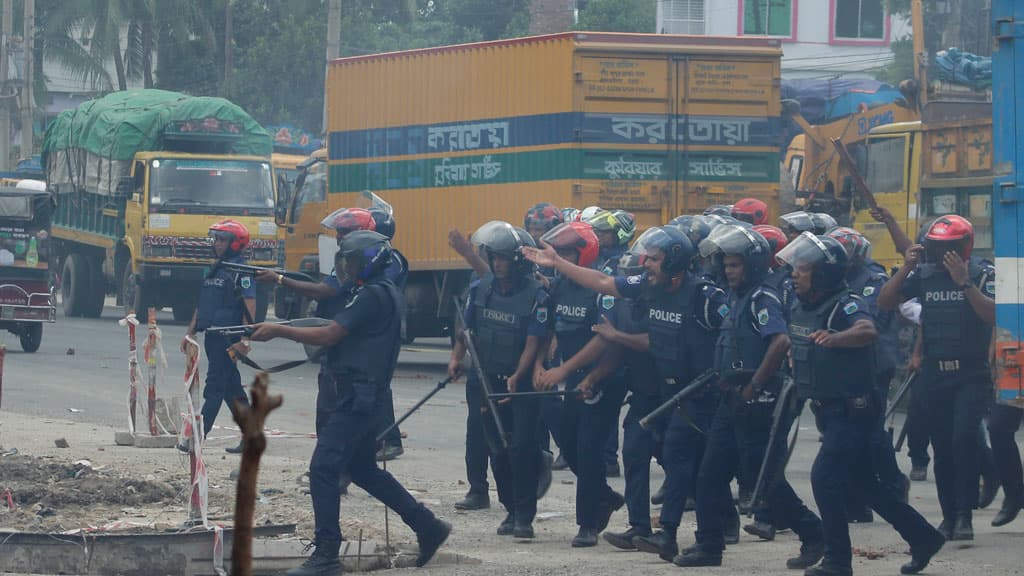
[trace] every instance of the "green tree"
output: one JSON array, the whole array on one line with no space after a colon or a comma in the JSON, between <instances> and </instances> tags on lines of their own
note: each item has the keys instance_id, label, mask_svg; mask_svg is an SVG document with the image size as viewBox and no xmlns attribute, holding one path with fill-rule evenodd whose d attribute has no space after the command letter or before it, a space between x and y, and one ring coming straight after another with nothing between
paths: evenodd
<instances>
[{"instance_id":1,"label":"green tree","mask_svg":"<svg viewBox=\"0 0 1024 576\"><path fill-rule=\"evenodd\" d=\"M577 28L581 30L619 32L654 33L656 26L656 3L651 0L587 0L580 10Z\"/></svg>"}]
</instances>

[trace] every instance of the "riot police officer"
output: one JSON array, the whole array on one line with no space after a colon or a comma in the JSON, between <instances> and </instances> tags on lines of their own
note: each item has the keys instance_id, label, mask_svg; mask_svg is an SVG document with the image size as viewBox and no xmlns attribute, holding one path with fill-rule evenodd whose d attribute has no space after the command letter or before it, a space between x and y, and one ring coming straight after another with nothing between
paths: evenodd
<instances>
[{"instance_id":1,"label":"riot police officer","mask_svg":"<svg viewBox=\"0 0 1024 576\"><path fill-rule=\"evenodd\" d=\"M865 367L871 367L875 358L873 346L877 333L873 319L864 301L849 292L845 281L848 263L847 251L835 239L805 232L779 253L778 258L792 267L795 292L800 302L791 311L789 334L791 339L794 380L802 396L811 398L817 426L825 437L811 470L812 487L824 528L825 548L821 563L805 570L806 576L848 576L852 574L852 555L844 494L853 485L858 487L871 507L893 525L910 546L912 559L900 568L905 575L920 572L945 542L945 538L918 513L890 490L879 485L871 453L872 436L882 410L872 379L864 377Z\"/></svg>"},{"instance_id":2,"label":"riot police officer","mask_svg":"<svg viewBox=\"0 0 1024 576\"><path fill-rule=\"evenodd\" d=\"M917 297L921 305L922 355L922 380L928 391L928 423L934 454L934 469L943 522L940 527L949 540L973 540L972 511L978 501L978 433L984 408L991 397L991 383L988 358L995 316L995 270L989 265L983 265L971 257L973 245L973 228L968 220L958 215L948 215L935 219L925 236L924 246L914 245L908 251L904 265L881 290L877 304L882 311L894 309L904 300Z\"/></svg>"},{"instance_id":3,"label":"riot police officer","mask_svg":"<svg viewBox=\"0 0 1024 576\"><path fill-rule=\"evenodd\" d=\"M203 281L196 310L187 330L188 338L213 326L231 326L253 323L255 307L255 289L250 275L233 272L221 266L222 262L245 263L244 253L248 245L250 236L245 226L235 220L224 220L209 227L209 235L213 240L213 249L216 261ZM201 410L205 436L211 430L222 403L227 404L233 415L236 401L248 406L248 401L237 366L229 353L229 348L237 348L244 354L249 348L238 338L208 332L204 339L204 348L208 362L208 367L203 394L204 402ZM240 453L242 444L226 450L230 453ZM186 342L183 338L180 349L185 352Z\"/></svg>"},{"instance_id":4,"label":"riot police officer","mask_svg":"<svg viewBox=\"0 0 1024 576\"><path fill-rule=\"evenodd\" d=\"M336 267L353 286L343 306L326 327L300 328L276 324L259 324L251 338L260 342L282 337L306 344L330 347L328 362L338 401L324 426L324 434L319 435L310 466L310 488L314 511L316 549L303 565L288 572L289 576L330 576L342 574L338 554L341 537L339 522L340 492L337 478L346 471L355 483L399 514L405 523L416 533L420 548L416 563L419 567L426 564L449 535L451 526L435 516L421 504L388 472L380 469L375 463L377 419L387 381L392 375L401 341L400 293L384 272L391 263L392 250L385 236L371 231L355 231L345 237L335 257Z\"/></svg>"},{"instance_id":5,"label":"riot police officer","mask_svg":"<svg viewBox=\"0 0 1024 576\"><path fill-rule=\"evenodd\" d=\"M823 235L834 228L838 227L838 224L834 217L827 213L819 212L811 212L810 216L813 226L812 232L817 235Z\"/></svg>"},{"instance_id":6,"label":"riot police officer","mask_svg":"<svg viewBox=\"0 0 1024 576\"><path fill-rule=\"evenodd\" d=\"M810 212L803 211L795 211L779 216L779 227L786 235L789 241L792 241L804 231L809 231L813 232L815 229L815 223Z\"/></svg>"},{"instance_id":7,"label":"riot police officer","mask_svg":"<svg viewBox=\"0 0 1024 576\"><path fill-rule=\"evenodd\" d=\"M772 255L768 241L756 231L738 226L719 226L699 247L703 256L713 257L729 284L728 311L715 346L715 365L722 378L723 396L708 432L707 446L698 476L697 497L697 545L673 559L674 563L684 567L721 565L724 546L724 511L732 508L729 481L740 472L744 462L763 461L771 424L772 408L782 389L781 367L790 345L780 296L765 283ZM784 478L776 478L765 496L768 516L775 525L783 523L793 529L801 541L800 554L786 561L790 569L812 566L822 555L821 521L802 502Z\"/></svg>"},{"instance_id":8,"label":"riot police officer","mask_svg":"<svg viewBox=\"0 0 1024 576\"><path fill-rule=\"evenodd\" d=\"M767 204L761 200L754 198L745 198L736 202L732 207L730 215L735 218L753 225L763 225L768 223L769 219L769 210Z\"/></svg>"},{"instance_id":9,"label":"riot police officer","mask_svg":"<svg viewBox=\"0 0 1024 576\"><path fill-rule=\"evenodd\" d=\"M522 246L534 246L532 238L523 230L501 221L492 221L479 228L473 235L472 242L484 248L490 268L490 273L471 284L466 312L465 325L474 331L479 365L496 392L531 391L533 364L541 344L546 339L549 319L547 293L533 275L533 265L518 251ZM537 439L539 404L536 398L515 398L498 407L503 428L509 436L507 449L502 449L500 437L492 416L484 417L484 424L490 437L492 466L500 500L508 514L497 530L499 535L511 535L522 540L535 537L532 525L537 505L537 480L540 448ZM449 376L458 377L461 371L461 362L467 347L464 340L468 335L461 331L453 349L448 370ZM486 404L480 403L469 410L484 411Z\"/></svg>"},{"instance_id":10,"label":"riot police officer","mask_svg":"<svg viewBox=\"0 0 1024 576\"><path fill-rule=\"evenodd\" d=\"M608 436L615 427L625 390L621 379L609 378L599 383L600 391L587 388L598 383L586 378L609 344L591 330L604 314L613 314L615 299L609 296L602 297L568 277L559 275L551 285L551 302L557 346L555 364L546 369L543 363L546 355L537 355L534 382L539 389L548 389L564 381L567 390L576 390L577 398L567 397L561 411L561 449L576 477L576 519L579 530L572 542L572 547L591 547L597 544L598 534L606 528L613 512L624 506L624 498L608 486L602 452ZM542 237L542 244L547 243L562 256L581 266L590 267L597 263L599 243L591 225L584 222L567 222L555 227Z\"/></svg>"}]
</instances>

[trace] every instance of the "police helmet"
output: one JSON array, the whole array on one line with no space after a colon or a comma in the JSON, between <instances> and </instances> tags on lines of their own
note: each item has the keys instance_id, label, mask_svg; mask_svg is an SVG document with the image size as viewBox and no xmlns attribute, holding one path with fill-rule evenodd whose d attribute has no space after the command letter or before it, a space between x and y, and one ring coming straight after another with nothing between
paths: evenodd
<instances>
[{"instance_id":1,"label":"police helmet","mask_svg":"<svg viewBox=\"0 0 1024 576\"><path fill-rule=\"evenodd\" d=\"M226 219L214 224L209 227L208 235L212 238L226 238L229 242L228 250L225 256L232 256L241 254L249 244L250 239L250 235L246 227L242 224L234 220Z\"/></svg>"},{"instance_id":2,"label":"police helmet","mask_svg":"<svg viewBox=\"0 0 1024 576\"><path fill-rule=\"evenodd\" d=\"M631 250L622 254L619 259L618 266L619 273L626 276L633 276L642 274L644 271L644 264L647 258L646 254L635 252Z\"/></svg>"},{"instance_id":3,"label":"police helmet","mask_svg":"<svg viewBox=\"0 0 1024 576\"><path fill-rule=\"evenodd\" d=\"M386 236L374 231L366 230L357 230L347 234L341 242L339 250L336 256L347 260L358 257L359 271L356 278L352 278L356 283L361 284L383 274L392 261L392 248Z\"/></svg>"},{"instance_id":4,"label":"police helmet","mask_svg":"<svg viewBox=\"0 0 1024 576\"><path fill-rule=\"evenodd\" d=\"M812 288L816 291L826 294L831 294L844 287L849 261L847 251L838 240L829 236L817 236L809 232L804 232L778 253L777 258L795 269L808 266L813 267L812 276Z\"/></svg>"},{"instance_id":5,"label":"police helmet","mask_svg":"<svg viewBox=\"0 0 1024 576\"><path fill-rule=\"evenodd\" d=\"M584 267L590 267L597 259L599 252L599 241L591 225L584 222L564 222L542 236L541 241L551 246L557 250L574 250L577 254L577 265Z\"/></svg>"},{"instance_id":6,"label":"police helmet","mask_svg":"<svg viewBox=\"0 0 1024 576\"><path fill-rule=\"evenodd\" d=\"M579 221L583 222L587 222L591 218L597 214L606 210L600 207L595 205L585 207L580 213L579 216Z\"/></svg>"},{"instance_id":7,"label":"police helmet","mask_svg":"<svg viewBox=\"0 0 1024 576\"><path fill-rule=\"evenodd\" d=\"M973 226L966 218L953 214L937 218L929 227L924 238L924 244L926 252L926 257L929 262L940 263L946 252L952 251L958 253L964 260L969 259L973 248Z\"/></svg>"},{"instance_id":8,"label":"police helmet","mask_svg":"<svg viewBox=\"0 0 1024 576\"><path fill-rule=\"evenodd\" d=\"M340 245L344 237L349 233L360 230L371 231L376 231L376 222L370 211L362 208L341 208L331 213L321 221L321 228L324 233L334 232Z\"/></svg>"},{"instance_id":9,"label":"police helmet","mask_svg":"<svg viewBox=\"0 0 1024 576\"><path fill-rule=\"evenodd\" d=\"M384 210L377 208L373 208L369 210L375 225L374 230L387 237L391 241L393 240L396 232L396 224L392 214Z\"/></svg>"},{"instance_id":10,"label":"police helmet","mask_svg":"<svg viewBox=\"0 0 1024 576\"><path fill-rule=\"evenodd\" d=\"M813 232L817 235L824 235L830 230L838 226L838 224L834 217L826 213L818 212L814 212L810 214L813 225Z\"/></svg>"},{"instance_id":11,"label":"police helmet","mask_svg":"<svg viewBox=\"0 0 1024 576\"><path fill-rule=\"evenodd\" d=\"M769 272L772 253L768 241L760 234L754 230L740 225L723 225L715 228L699 246L700 255L705 258L713 257L715 266L720 269L724 265L724 256L739 256L743 259L746 285L750 285L760 282Z\"/></svg>"},{"instance_id":12,"label":"police helmet","mask_svg":"<svg viewBox=\"0 0 1024 576\"><path fill-rule=\"evenodd\" d=\"M837 240L845 249L849 258L851 264L862 263L870 259L871 253L871 244L869 240L857 230L847 227L836 227L828 232L826 235Z\"/></svg>"},{"instance_id":13,"label":"police helmet","mask_svg":"<svg viewBox=\"0 0 1024 576\"><path fill-rule=\"evenodd\" d=\"M493 256L498 255L506 258L512 262L517 274L523 276L530 274L533 269L533 263L526 259L519 249L523 247L535 247L536 245L531 236L522 228L514 227L510 223L502 221L489 221L475 231L470 240L472 244L483 248L487 260L493 273Z\"/></svg>"},{"instance_id":14,"label":"police helmet","mask_svg":"<svg viewBox=\"0 0 1024 576\"><path fill-rule=\"evenodd\" d=\"M756 225L752 228L763 236L768 242L774 256L787 245L788 239L784 232L777 227L765 224L761 225ZM781 265L777 258L773 258L773 268L777 268Z\"/></svg>"},{"instance_id":15,"label":"police helmet","mask_svg":"<svg viewBox=\"0 0 1024 576\"><path fill-rule=\"evenodd\" d=\"M692 244L687 236L676 226L668 225L659 227L653 227L644 232L632 246L630 251L650 257L655 250L662 252L664 256L661 266L661 272L670 275L675 275L688 269L693 259L695 252Z\"/></svg>"},{"instance_id":16,"label":"police helmet","mask_svg":"<svg viewBox=\"0 0 1024 576\"><path fill-rule=\"evenodd\" d=\"M703 215L706 216L716 215L721 216L732 216L732 205L713 205L708 207L703 211Z\"/></svg>"},{"instance_id":17,"label":"police helmet","mask_svg":"<svg viewBox=\"0 0 1024 576\"><path fill-rule=\"evenodd\" d=\"M562 211L552 204L547 202L541 202L531 207L525 214L523 228L528 230L532 226L536 226L541 228L545 231L549 230L564 221L564 216Z\"/></svg>"},{"instance_id":18,"label":"police helmet","mask_svg":"<svg viewBox=\"0 0 1024 576\"><path fill-rule=\"evenodd\" d=\"M768 220L768 207L766 203L756 198L745 198L736 202L733 206L731 212L731 216L739 220L748 222L753 225L767 224Z\"/></svg>"},{"instance_id":19,"label":"police helmet","mask_svg":"<svg viewBox=\"0 0 1024 576\"><path fill-rule=\"evenodd\" d=\"M687 236L694 247L698 246L703 239L707 237L711 230L711 228L707 222L705 217L697 215L681 215L671 220L669 224L677 227Z\"/></svg>"}]
</instances>

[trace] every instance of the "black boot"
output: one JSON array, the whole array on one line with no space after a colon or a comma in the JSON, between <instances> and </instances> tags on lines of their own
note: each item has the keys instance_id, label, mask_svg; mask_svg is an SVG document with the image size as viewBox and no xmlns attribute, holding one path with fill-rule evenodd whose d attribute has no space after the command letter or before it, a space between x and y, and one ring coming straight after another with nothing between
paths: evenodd
<instances>
[{"instance_id":1,"label":"black boot","mask_svg":"<svg viewBox=\"0 0 1024 576\"><path fill-rule=\"evenodd\" d=\"M421 532L417 532L417 539L419 546L419 552L416 561L416 566L421 567L427 564L433 557L442 544L448 539L452 529L451 525L442 520L435 518L431 526Z\"/></svg>"},{"instance_id":2,"label":"black boot","mask_svg":"<svg viewBox=\"0 0 1024 576\"><path fill-rule=\"evenodd\" d=\"M804 576L852 576L853 572L851 567L842 567L822 562L821 564L807 568L804 573Z\"/></svg>"},{"instance_id":3,"label":"black boot","mask_svg":"<svg viewBox=\"0 0 1024 576\"><path fill-rule=\"evenodd\" d=\"M979 490L978 508L981 509L987 508L994 500L998 492L1000 486L997 480L991 476L986 477L982 477L981 486Z\"/></svg>"},{"instance_id":4,"label":"black boot","mask_svg":"<svg viewBox=\"0 0 1024 576\"><path fill-rule=\"evenodd\" d=\"M486 509L490 507L489 496L485 493L480 493L471 491L467 493L464 499L455 503L454 507L459 510L475 510Z\"/></svg>"},{"instance_id":5,"label":"black boot","mask_svg":"<svg viewBox=\"0 0 1024 576\"><path fill-rule=\"evenodd\" d=\"M497 535L504 536L508 536L513 534L515 523L514 513L509 512L496 530Z\"/></svg>"},{"instance_id":6,"label":"black boot","mask_svg":"<svg viewBox=\"0 0 1024 576\"><path fill-rule=\"evenodd\" d=\"M602 503L603 509L603 515L600 519L597 528L597 532L601 532L606 529L610 522L611 516L625 505L625 498L620 494L612 490L607 501Z\"/></svg>"},{"instance_id":7,"label":"black boot","mask_svg":"<svg viewBox=\"0 0 1024 576\"><path fill-rule=\"evenodd\" d=\"M990 523L994 527L1001 527L1013 521L1017 516L1022 507L1018 500L1007 497L1004 501L1000 510Z\"/></svg>"},{"instance_id":8,"label":"black boot","mask_svg":"<svg viewBox=\"0 0 1024 576\"><path fill-rule=\"evenodd\" d=\"M580 527L577 534L573 539L571 544L573 548L592 547L597 546L598 538L598 532L594 529L590 528Z\"/></svg>"},{"instance_id":9,"label":"black boot","mask_svg":"<svg viewBox=\"0 0 1024 576\"><path fill-rule=\"evenodd\" d=\"M952 533L952 540L957 541L968 541L974 539L972 521L970 514L960 514L957 518Z\"/></svg>"},{"instance_id":10,"label":"black boot","mask_svg":"<svg viewBox=\"0 0 1024 576\"><path fill-rule=\"evenodd\" d=\"M338 553L340 545L339 543L328 545L316 545L316 549L305 561L301 566L291 569L286 572L286 576L340 576L342 573L342 567Z\"/></svg>"},{"instance_id":11,"label":"black boot","mask_svg":"<svg viewBox=\"0 0 1024 576\"><path fill-rule=\"evenodd\" d=\"M927 464L923 465L912 465L912 469L909 475L910 480L913 481L922 482L927 480Z\"/></svg>"},{"instance_id":12,"label":"black boot","mask_svg":"<svg viewBox=\"0 0 1024 576\"><path fill-rule=\"evenodd\" d=\"M916 574L922 571L929 564L930 560L943 546L946 541L942 534L936 531L930 543L924 546L912 547L911 552L912 560L903 565L900 570L901 574Z\"/></svg>"},{"instance_id":13,"label":"black boot","mask_svg":"<svg viewBox=\"0 0 1024 576\"><path fill-rule=\"evenodd\" d=\"M772 524L755 520L755 521L742 527L749 534L754 535L763 540L770 541L775 539L776 528Z\"/></svg>"},{"instance_id":14,"label":"black boot","mask_svg":"<svg viewBox=\"0 0 1024 576\"><path fill-rule=\"evenodd\" d=\"M690 549L687 553L676 556L673 560L674 564L681 567L704 567L721 566L722 560L722 556L721 552L714 553L698 547Z\"/></svg>"},{"instance_id":15,"label":"black boot","mask_svg":"<svg viewBox=\"0 0 1024 576\"><path fill-rule=\"evenodd\" d=\"M676 534L676 530L672 528L660 530L648 536L638 536L633 541L637 549L644 552L656 554L662 559L668 562L672 562L674 557L678 554L678 546Z\"/></svg>"},{"instance_id":16,"label":"black boot","mask_svg":"<svg viewBox=\"0 0 1024 576\"><path fill-rule=\"evenodd\" d=\"M532 539L536 536L531 522L521 522L517 521L514 526L512 534L514 538L521 540Z\"/></svg>"},{"instance_id":17,"label":"black boot","mask_svg":"<svg viewBox=\"0 0 1024 576\"><path fill-rule=\"evenodd\" d=\"M942 534L946 541L952 540L953 534L953 527L956 521L944 518L936 529Z\"/></svg>"},{"instance_id":18,"label":"black boot","mask_svg":"<svg viewBox=\"0 0 1024 576\"><path fill-rule=\"evenodd\" d=\"M800 552L798 556L787 559L786 566L790 569L805 569L813 566L819 562L824 554L824 544L821 542L806 542L801 544Z\"/></svg>"},{"instance_id":19,"label":"black boot","mask_svg":"<svg viewBox=\"0 0 1024 576\"><path fill-rule=\"evenodd\" d=\"M628 530L620 533L610 532L604 532L603 537L607 542L617 548L624 550L636 550L637 548L634 542L634 538L644 536L644 537L652 535L650 529L646 527L631 526Z\"/></svg>"},{"instance_id":20,"label":"black boot","mask_svg":"<svg viewBox=\"0 0 1024 576\"><path fill-rule=\"evenodd\" d=\"M848 523L873 523L874 519L872 510L865 505L860 505L851 510L847 509Z\"/></svg>"}]
</instances>

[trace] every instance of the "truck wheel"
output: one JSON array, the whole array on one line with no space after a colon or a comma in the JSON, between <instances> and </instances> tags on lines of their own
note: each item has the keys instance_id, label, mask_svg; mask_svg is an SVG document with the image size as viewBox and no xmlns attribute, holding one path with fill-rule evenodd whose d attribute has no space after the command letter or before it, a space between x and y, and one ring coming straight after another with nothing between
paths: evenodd
<instances>
[{"instance_id":1,"label":"truck wheel","mask_svg":"<svg viewBox=\"0 0 1024 576\"><path fill-rule=\"evenodd\" d=\"M41 342L43 327L42 323L36 323L25 326L19 334L20 343L24 352L29 353L34 353L39 349Z\"/></svg>"},{"instance_id":2,"label":"truck wheel","mask_svg":"<svg viewBox=\"0 0 1024 576\"><path fill-rule=\"evenodd\" d=\"M97 260L85 258L83 260L89 268L89 281L88 297L82 307L82 316L89 318L97 318L101 317L105 303L106 291L105 281L102 269L102 263Z\"/></svg>"},{"instance_id":3,"label":"truck wheel","mask_svg":"<svg viewBox=\"0 0 1024 576\"><path fill-rule=\"evenodd\" d=\"M66 258L63 266L61 288L62 304L65 317L82 316L89 299L89 293L91 289L91 280L86 258L80 253L71 253Z\"/></svg>"}]
</instances>

